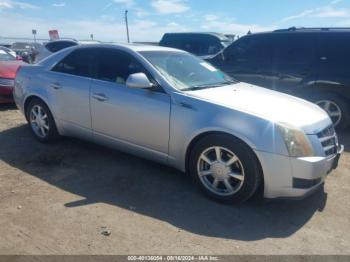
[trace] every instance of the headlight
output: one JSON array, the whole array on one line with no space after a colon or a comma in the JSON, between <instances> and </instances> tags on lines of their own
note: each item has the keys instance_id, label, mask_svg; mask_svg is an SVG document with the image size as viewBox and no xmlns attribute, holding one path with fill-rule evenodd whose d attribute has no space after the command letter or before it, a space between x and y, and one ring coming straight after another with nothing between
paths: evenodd
<instances>
[{"instance_id":1,"label":"headlight","mask_svg":"<svg viewBox=\"0 0 350 262\"><path fill-rule=\"evenodd\" d=\"M299 129L284 123L277 123L277 126L283 138L287 148L288 152L291 157L305 157L314 156L314 154L312 146L308 138L303 131Z\"/></svg>"}]
</instances>

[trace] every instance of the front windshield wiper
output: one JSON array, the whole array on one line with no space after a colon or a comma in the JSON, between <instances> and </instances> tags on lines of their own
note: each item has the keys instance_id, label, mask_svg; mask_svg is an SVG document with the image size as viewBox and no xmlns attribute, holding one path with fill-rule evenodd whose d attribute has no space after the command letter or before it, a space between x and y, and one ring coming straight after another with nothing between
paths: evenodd
<instances>
[{"instance_id":1,"label":"front windshield wiper","mask_svg":"<svg viewBox=\"0 0 350 262\"><path fill-rule=\"evenodd\" d=\"M192 86L188 88L182 89L182 91L192 91L204 89L213 88L219 87L231 84L237 83L238 82L233 80L229 80L227 81L211 84L207 84Z\"/></svg>"}]
</instances>

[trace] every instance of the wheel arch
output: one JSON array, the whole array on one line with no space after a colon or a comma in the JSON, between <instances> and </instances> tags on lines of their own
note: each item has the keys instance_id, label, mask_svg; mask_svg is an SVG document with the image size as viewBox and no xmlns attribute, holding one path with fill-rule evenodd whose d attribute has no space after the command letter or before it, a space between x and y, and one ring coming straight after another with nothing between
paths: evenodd
<instances>
[{"instance_id":1,"label":"wheel arch","mask_svg":"<svg viewBox=\"0 0 350 262\"><path fill-rule=\"evenodd\" d=\"M234 138L238 140L247 146L253 154L258 162L262 172L262 167L259 159L252 148L252 146L241 138L227 132L221 131L206 131L199 134L198 134L193 138L192 139L188 145L186 150L185 161L185 168L186 172L188 171L188 167L190 155L193 149L198 142L206 137L210 135L223 135L228 136Z\"/></svg>"},{"instance_id":2,"label":"wheel arch","mask_svg":"<svg viewBox=\"0 0 350 262\"><path fill-rule=\"evenodd\" d=\"M261 174L261 179L260 184L256 192L256 194L263 196L264 192L264 186L265 182L263 169L259 158L254 151L249 143L248 143L241 138L227 132L221 131L207 131L199 134L194 137L189 144L186 150L185 161L185 170L187 174L189 171L189 162L191 153L196 144L202 139L210 135L223 135L231 137L236 139L243 143L245 145L246 145L254 156L258 164L259 170Z\"/></svg>"},{"instance_id":3,"label":"wheel arch","mask_svg":"<svg viewBox=\"0 0 350 262\"><path fill-rule=\"evenodd\" d=\"M27 110L29 105L34 99L38 99L45 103L45 104L50 110L52 112L49 106L48 107L48 103L41 97L37 95L30 95L26 97L24 101L23 108L24 114L27 120L28 120L28 114Z\"/></svg>"},{"instance_id":4,"label":"wheel arch","mask_svg":"<svg viewBox=\"0 0 350 262\"><path fill-rule=\"evenodd\" d=\"M26 119L28 120L28 118L27 109L29 105L34 99L38 99L44 103L48 108L54 119L56 126L58 127L56 118L52 109L49 105L49 104L44 98L39 95L35 94L31 94L26 97L23 104L23 111Z\"/></svg>"},{"instance_id":5,"label":"wheel arch","mask_svg":"<svg viewBox=\"0 0 350 262\"><path fill-rule=\"evenodd\" d=\"M344 100L345 100L350 103L350 95L345 95L348 94L342 90L344 90L344 86L342 85L338 85L326 83L314 83L309 85L308 85L304 88L299 91L299 96L304 97L304 98L309 100L314 96L316 96L322 94L329 94L337 96Z\"/></svg>"}]
</instances>

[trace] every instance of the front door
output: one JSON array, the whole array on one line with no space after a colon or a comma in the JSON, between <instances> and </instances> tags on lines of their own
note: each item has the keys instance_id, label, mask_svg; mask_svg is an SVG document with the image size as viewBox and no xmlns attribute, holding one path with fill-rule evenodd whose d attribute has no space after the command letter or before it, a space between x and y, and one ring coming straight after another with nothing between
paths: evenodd
<instances>
[{"instance_id":1,"label":"front door","mask_svg":"<svg viewBox=\"0 0 350 262\"><path fill-rule=\"evenodd\" d=\"M136 153L149 153L152 157L157 156L166 160L168 153L169 131L170 105L170 97L161 90L135 89L127 88L125 83L129 75L135 73L144 72L150 77L141 64L134 58L125 52L113 49L105 49L99 54L97 74L96 79L92 81L91 90L91 107L93 131L96 138L101 141L114 143L119 147L123 147L127 150Z\"/></svg>"}]
</instances>

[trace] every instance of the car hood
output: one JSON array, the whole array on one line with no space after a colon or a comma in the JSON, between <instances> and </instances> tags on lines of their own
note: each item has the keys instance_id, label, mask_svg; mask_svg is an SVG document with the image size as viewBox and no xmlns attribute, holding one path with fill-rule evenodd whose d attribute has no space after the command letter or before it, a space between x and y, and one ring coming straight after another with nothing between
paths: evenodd
<instances>
[{"instance_id":1,"label":"car hood","mask_svg":"<svg viewBox=\"0 0 350 262\"><path fill-rule=\"evenodd\" d=\"M260 117L272 122L281 122L300 128L307 134L314 134L332 124L328 114L316 105L302 99L268 89L244 83L235 84L221 87L204 89L195 91L185 92L194 97L206 100L213 103Z\"/></svg>"},{"instance_id":2,"label":"car hood","mask_svg":"<svg viewBox=\"0 0 350 262\"><path fill-rule=\"evenodd\" d=\"M5 78L15 78L17 70L18 70L19 66L23 65L25 63L15 60L17 61L0 61L0 77Z\"/></svg>"}]
</instances>

